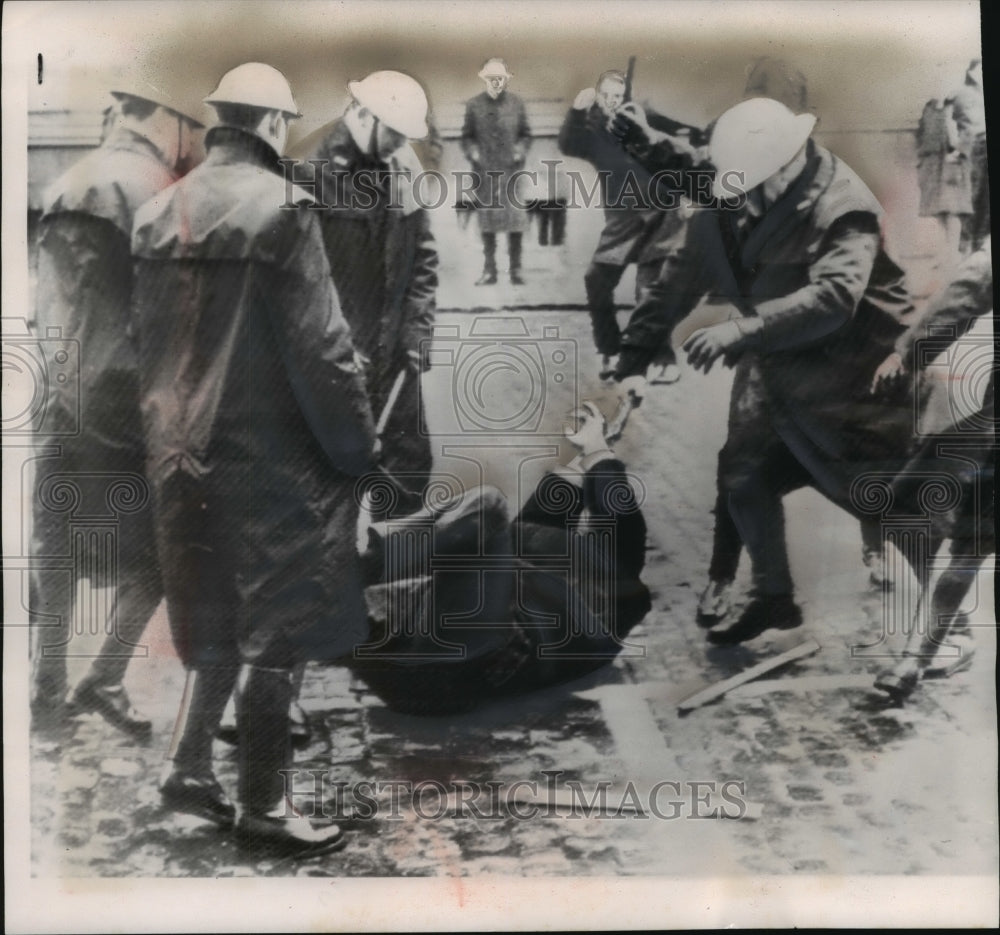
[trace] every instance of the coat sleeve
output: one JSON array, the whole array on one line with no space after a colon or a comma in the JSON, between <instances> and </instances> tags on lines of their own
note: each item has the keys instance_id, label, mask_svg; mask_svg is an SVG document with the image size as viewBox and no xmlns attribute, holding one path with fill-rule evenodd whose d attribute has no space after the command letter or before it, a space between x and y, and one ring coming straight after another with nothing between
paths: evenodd
<instances>
[{"instance_id":1,"label":"coat sleeve","mask_svg":"<svg viewBox=\"0 0 1000 935\"><path fill-rule=\"evenodd\" d=\"M806 285L784 296L757 302L751 309L757 319L753 344L764 353L780 351L813 343L835 332L853 317L869 283L880 244L877 221L874 215L857 212L845 216L833 225L825 238L820 252L810 266Z\"/></svg>"},{"instance_id":2,"label":"coat sleeve","mask_svg":"<svg viewBox=\"0 0 1000 935\"><path fill-rule=\"evenodd\" d=\"M460 141L463 152L469 161L476 165L480 160L479 143L475 115L474 101L469 101L466 106L462 131Z\"/></svg>"},{"instance_id":3,"label":"coat sleeve","mask_svg":"<svg viewBox=\"0 0 1000 935\"><path fill-rule=\"evenodd\" d=\"M589 110L571 108L568 112L560 130L558 138L558 146L561 153L567 156L584 159L591 159L591 132L588 124Z\"/></svg>"},{"instance_id":4,"label":"coat sleeve","mask_svg":"<svg viewBox=\"0 0 1000 935\"><path fill-rule=\"evenodd\" d=\"M374 424L361 370L356 361L349 326L344 318L328 266L316 214L300 205L297 211L282 211L281 223L271 230L287 246L282 265L283 275L275 280L276 291L267 300L274 336L293 391L310 428L335 468L348 475L361 475L373 468Z\"/></svg>"},{"instance_id":5,"label":"coat sleeve","mask_svg":"<svg viewBox=\"0 0 1000 935\"><path fill-rule=\"evenodd\" d=\"M526 109L524 103L519 98L518 103L518 112L517 117L518 121L515 148L515 153L520 159L524 159L531 145L532 137L530 126L527 119Z\"/></svg>"},{"instance_id":6,"label":"coat sleeve","mask_svg":"<svg viewBox=\"0 0 1000 935\"><path fill-rule=\"evenodd\" d=\"M927 336L930 328L945 330L949 328L956 339L971 328L977 318L991 311L993 307L993 284L990 239L981 248L965 259L959 267L954 279L929 301L920 317L901 335L896 344L896 349L909 369L913 369L915 347L918 340Z\"/></svg>"},{"instance_id":7,"label":"coat sleeve","mask_svg":"<svg viewBox=\"0 0 1000 935\"><path fill-rule=\"evenodd\" d=\"M422 363L426 358L426 349L432 337L436 303L436 291L438 283L438 256L427 212L419 209L412 217L415 228L415 246L412 270L404 299L404 326L403 345L408 351L417 353Z\"/></svg>"},{"instance_id":8,"label":"coat sleeve","mask_svg":"<svg viewBox=\"0 0 1000 935\"><path fill-rule=\"evenodd\" d=\"M680 249L665 258L657 280L642 292L621 339L621 350L615 376L620 380L628 376L644 373L675 325L691 312L708 291L705 273L707 266L701 253L701 234L704 215L695 217L688 226L684 242Z\"/></svg>"}]
</instances>

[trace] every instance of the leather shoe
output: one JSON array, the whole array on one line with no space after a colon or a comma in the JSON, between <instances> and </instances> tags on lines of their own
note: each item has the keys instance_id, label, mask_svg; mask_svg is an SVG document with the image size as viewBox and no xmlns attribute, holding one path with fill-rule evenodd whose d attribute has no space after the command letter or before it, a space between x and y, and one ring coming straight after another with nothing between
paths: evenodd
<instances>
[{"instance_id":1,"label":"leather shoe","mask_svg":"<svg viewBox=\"0 0 1000 935\"><path fill-rule=\"evenodd\" d=\"M803 623L801 610L790 595L755 597L746 607L738 620L730 627L724 630L714 630L709 632L707 638L711 643L719 645L735 644L749 641L771 628L786 630L796 628Z\"/></svg>"},{"instance_id":2,"label":"leather shoe","mask_svg":"<svg viewBox=\"0 0 1000 935\"><path fill-rule=\"evenodd\" d=\"M729 613L732 582L717 580L710 580L699 600L697 611L697 620L700 625L710 627L715 625Z\"/></svg>"},{"instance_id":3,"label":"leather shoe","mask_svg":"<svg viewBox=\"0 0 1000 935\"><path fill-rule=\"evenodd\" d=\"M69 706L70 714L97 713L110 724L139 740L150 740L152 732L152 722L138 712L132 705L127 693L121 684L102 685L85 678L77 687L70 697Z\"/></svg>"},{"instance_id":4,"label":"leather shoe","mask_svg":"<svg viewBox=\"0 0 1000 935\"><path fill-rule=\"evenodd\" d=\"M480 278L476 281L475 285L479 286L486 285L492 285L497 283L497 276L496 272L484 271Z\"/></svg>"},{"instance_id":5,"label":"leather shoe","mask_svg":"<svg viewBox=\"0 0 1000 935\"><path fill-rule=\"evenodd\" d=\"M919 674L918 670L911 670L900 674L893 671L887 671L880 674L876 679L873 687L889 696L890 701L895 704L902 704L911 696L917 685Z\"/></svg>"},{"instance_id":6,"label":"leather shoe","mask_svg":"<svg viewBox=\"0 0 1000 935\"><path fill-rule=\"evenodd\" d=\"M277 856L304 859L340 850L347 844L342 829L333 823L321 828L314 828L306 818L300 816L287 819L268 815L254 815L242 814L235 828L238 844L254 857Z\"/></svg>"},{"instance_id":7,"label":"leather shoe","mask_svg":"<svg viewBox=\"0 0 1000 935\"><path fill-rule=\"evenodd\" d=\"M176 770L168 776L160 788L161 799L164 806L170 810L193 815L214 823L223 828L232 828L237 811L214 776L198 777Z\"/></svg>"},{"instance_id":8,"label":"leather shoe","mask_svg":"<svg viewBox=\"0 0 1000 935\"><path fill-rule=\"evenodd\" d=\"M515 285L523 285L525 282L519 270L510 270L510 282Z\"/></svg>"}]
</instances>

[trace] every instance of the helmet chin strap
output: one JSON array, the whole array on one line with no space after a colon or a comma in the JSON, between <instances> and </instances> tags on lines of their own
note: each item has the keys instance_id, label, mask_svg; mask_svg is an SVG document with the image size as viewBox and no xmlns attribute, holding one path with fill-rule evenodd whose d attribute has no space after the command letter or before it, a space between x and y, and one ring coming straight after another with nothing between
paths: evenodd
<instances>
[{"instance_id":1,"label":"helmet chin strap","mask_svg":"<svg viewBox=\"0 0 1000 935\"><path fill-rule=\"evenodd\" d=\"M369 155L374 158L379 158L378 145L378 135L379 119L373 115L373 119L371 135L369 145Z\"/></svg>"}]
</instances>

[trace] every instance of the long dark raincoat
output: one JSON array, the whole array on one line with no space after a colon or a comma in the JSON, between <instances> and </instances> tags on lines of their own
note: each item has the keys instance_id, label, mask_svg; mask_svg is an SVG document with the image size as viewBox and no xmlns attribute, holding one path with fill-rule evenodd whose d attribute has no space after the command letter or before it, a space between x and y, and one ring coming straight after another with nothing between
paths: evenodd
<instances>
[{"instance_id":1,"label":"long dark raincoat","mask_svg":"<svg viewBox=\"0 0 1000 935\"><path fill-rule=\"evenodd\" d=\"M349 651L368 632L355 559L355 477L371 468L372 417L347 326L329 273L316 211L289 201L274 151L254 136L223 126L209 132L207 161L138 212L132 245L136 261L136 314L140 338L141 400L171 623L183 661L196 664L231 663L238 646L245 662L282 665L304 658L333 658Z\"/></svg>"}]
</instances>

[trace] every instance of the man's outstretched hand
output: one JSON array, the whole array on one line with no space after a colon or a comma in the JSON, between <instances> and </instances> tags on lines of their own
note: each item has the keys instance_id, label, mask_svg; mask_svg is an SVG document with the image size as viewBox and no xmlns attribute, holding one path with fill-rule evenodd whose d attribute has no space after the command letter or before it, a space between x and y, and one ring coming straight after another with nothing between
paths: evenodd
<instances>
[{"instance_id":1,"label":"man's outstretched hand","mask_svg":"<svg viewBox=\"0 0 1000 935\"><path fill-rule=\"evenodd\" d=\"M756 330L751 319L734 319L697 330L683 343L683 349L687 354L688 363L697 370L701 370L707 374L719 357L725 355L727 365L731 365L737 354L747 346Z\"/></svg>"}]
</instances>

